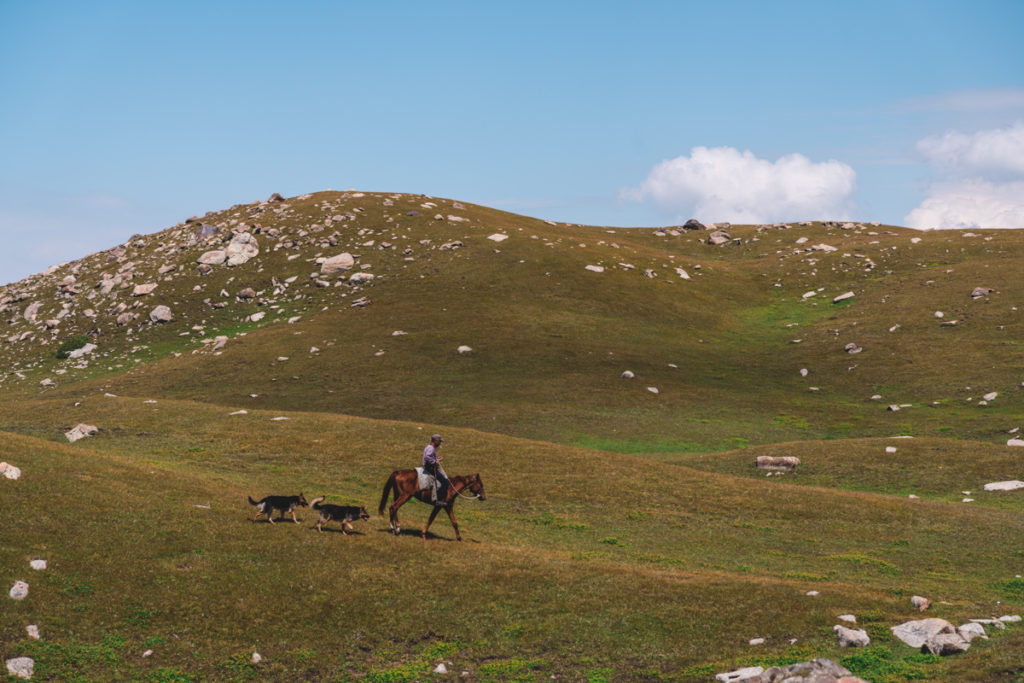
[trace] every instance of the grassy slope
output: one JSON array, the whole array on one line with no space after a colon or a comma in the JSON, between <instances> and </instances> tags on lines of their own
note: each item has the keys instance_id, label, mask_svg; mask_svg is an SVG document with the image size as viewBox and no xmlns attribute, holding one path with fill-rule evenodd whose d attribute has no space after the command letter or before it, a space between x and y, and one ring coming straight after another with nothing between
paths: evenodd
<instances>
[{"instance_id":1,"label":"grassy slope","mask_svg":"<svg viewBox=\"0 0 1024 683\"><path fill-rule=\"evenodd\" d=\"M953 662L922 664L891 643L886 626L910 617L907 596L918 592L949 603L932 609L951 620L1021 608L1019 497L980 493L986 480L1022 478L1013 450L999 445L1020 421L1023 377L1019 230L971 237L888 228L843 231L818 224L786 230L732 229L743 242L713 249L692 233L675 236L550 224L479 207L459 208L464 224L405 214L426 200L409 195L350 197L336 193L289 201L291 214L258 219L292 234L327 215L352 210L335 247L273 248L265 235L256 261L199 278L191 274L195 257L210 245L164 250L183 229L172 229L127 248L142 283L162 264L176 261L187 276L160 280L157 299L132 300L125 291L92 301L99 317L67 316L53 342L0 344L6 402L0 403L3 457L26 469L26 479L5 486L17 498L7 509L30 510L0 558L6 574L25 575L29 556L50 555L52 567L0 637L5 652L36 650L44 676L155 677L185 672L217 680L251 676L332 680L367 670L417 677L445 656L481 678L665 675L697 679L757 657L745 641L767 636L769 657L849 656L833 647L834 615L855 611L881 646L850 665L875 680L921 674L987 681L1012 669L1023 643L1013 631ZM388 470L413 464L426 432L445 429L453 472L481 471L489 502L459 506L466 547L389 537L375 518L351 538L309 532L310 511L302 528L248 523L244 496L296 490L373 507ZM311 283L315 255L351 251L379 277L371 286L318 288ZM173 306L176 323L124 333L105 311L117 303ZM51 357L58 340L92 329L104 354L84 369ZM760 453L800 455L799 474L765 480L751 465ZM87 286L116 267L97 254L76 265ZM100 425L101 435L72 447L61 432L80 421ZM57 309L59 273L40 282L47 318ZM220 355L204 349L198 340L222 333L233 337ZM31 618L42 625L44 645L19 641ZM836 245L837 252L796 252L799 238ZM260 290L264 305L233 301L243 285ZM253 648L269 657L258 671L243 660ZM411 530L423 521L426 508L405 511ZM997 289L975 302L967 294L978 284ZM127 547L139 554L132 564L108 549ZM244 207L206 217L214 222L245 214ZM242 320L256 309L270 312L260 325ZM285 293L273 294L274 282L298 276ZM873 438L901 433L930 438L894 441ZM858 296L838 306L830 298L850 289ZM464 250L437 250L450 239L463 239ZM960 504L960 489L975 491L975 504ZM74 512L54 519L52 499ZM497 245L485 237L501 230L512 237ZM42 377L56 378L58 388L39 391ZM359 295L373 299L369 308L349 307ZM987 407L977 403L987 391L1001 392ZM935 309L959 324L940 328ZM842 350L851 340L865 349L852 356ZM915 407L888 413L888 403L912 403ZM139 659L148 642L158 655ZM219 311L202 300L230 302Z\"/></svg>"}]
</instances>

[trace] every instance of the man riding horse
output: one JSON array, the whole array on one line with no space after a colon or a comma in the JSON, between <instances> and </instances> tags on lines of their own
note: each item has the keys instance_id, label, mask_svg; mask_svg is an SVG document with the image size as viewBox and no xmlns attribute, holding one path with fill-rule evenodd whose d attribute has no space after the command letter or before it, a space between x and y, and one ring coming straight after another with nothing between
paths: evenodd
<instances>
[{"instance_id":1,"label":"man riding horse","mask_svg":"<svg viewBox=\"0 0 1024 683\"><path fill-rule=\"evenodd\" d=\"M434 434L423 452L422 466L425 474L432 476L440 483L440 487L435 485L431 492L431 501L438 506L444 506L447 499L447 493L450 482L447 476L439 464L443 459L436 452L441 446L443 440L440 434Z\"/></svg>"}]
</instances>

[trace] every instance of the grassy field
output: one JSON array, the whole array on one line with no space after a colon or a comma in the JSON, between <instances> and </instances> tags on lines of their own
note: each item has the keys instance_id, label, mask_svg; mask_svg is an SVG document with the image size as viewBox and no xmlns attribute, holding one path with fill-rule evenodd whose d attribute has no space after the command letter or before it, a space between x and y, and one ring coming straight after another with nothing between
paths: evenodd
<instances>
[{"instance_id":1,"label":"grassy field","mask_svg":"<svg viewBox=\"0 0 1024 683\"><path fill-rule=\"evenodd\" d=\"M129 241L120 261L103 253L0 290L13 341L0 343L0 458L24 470L20 480L0 479L7 521L0 551L2 580L30 583L26 600L4 599L0 655L34 657L36 680L230 681L235 680L709 680L724 670L829 657L870 681L1023 681L1024 628L1012 624L952 659L920 655L892 637L889 627L921 616L909 602L913 594L933 600L928 614L953 621L1020 613L1024 606L1024 496L983 491L987 482L1022 478L1019 448L1005 446L1024 416L1021 232L921 233L885 226L734 226L735 243L712 248L693 232L668 233L555 224L425 196L321 193L275 205L240 206L202 218L211 225L259 221L260 256L241 266L195 273L195 257L218 243L190 242L191 224ZM480 473L488 500L461 500L455 507L464 543L441 514L425 544L418 535L430 509L414 501L402 509L403 535L395 537L376 511L389 472L411 466L434 431L443 431L449 474ZM318 534L313 510L301 508L300 524L255 522L246 496L302 493L366 507L374 516L345 537L334 524ZM348 250L375 280L358 286L318 272L317 258ZM840 650L831 627L851 612L873 640L866 650ZM86 298L130 262L133 284L159 280L155 298L132 297L130 287ZM87 361L55 358L58 344L82 333L99 346ZM767 478L754 464L757 455L797 455L797 472ZM62 434L80 421L101 428L97 435L70 445ZM144 321L157 302L171 306L176 320L163 326ZM59 282L74 271L80 292L61 293ZM21 314L32 301L43 303L36 323ZM140 313L135 323L113 323L124 311ZM54 331L42 327L69 304ZM41 640L26 637L27 624L39 625ZM229 337L221 351L202 340ZM995 290L972 300L976 285ZM250 285L257 297L235 296Z\"/></svg>"}]
</instances>

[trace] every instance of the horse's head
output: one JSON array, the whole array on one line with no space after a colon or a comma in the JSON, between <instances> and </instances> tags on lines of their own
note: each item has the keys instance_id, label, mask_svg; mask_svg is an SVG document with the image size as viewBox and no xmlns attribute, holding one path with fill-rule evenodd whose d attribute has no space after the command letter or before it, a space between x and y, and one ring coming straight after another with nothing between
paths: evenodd
<instances>
[{"instance_id":1,"label":"horse's head","mask_svg":"<svg viewBox=\"0 0 1024 683\"><path fill-rule=\"evenodd\" d=\"M467 487L470 491L472 493L477 496L480 501L486 500L485 490L479 474L478 473L468 476Z\"/></svg>"}]
</instances>

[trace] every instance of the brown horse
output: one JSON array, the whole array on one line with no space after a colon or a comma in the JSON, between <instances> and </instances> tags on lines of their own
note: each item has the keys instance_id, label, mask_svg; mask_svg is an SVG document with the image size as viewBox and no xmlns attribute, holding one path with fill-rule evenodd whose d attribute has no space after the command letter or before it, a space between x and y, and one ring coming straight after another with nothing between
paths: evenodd
<instances>
[{"instance_id":1,"label":"brown horse","mask_svg":"<svg viewBox=\"0 0 1024 683\"><path fill-rule=\"evenodd\" d=\"M430 489L419 490L418 485L418 476L415 469L395 470L385 483L378 511L380 515L384 515L384 509L390 494L394 493L394 499L389 508L390 529L397 535L401 533L397 512L400 507L413 497L432 506L432 511L422 531L422 537L426 540L427 530L440 510L445 509L452 524L458 541L462 541L458 525L453 514L453 505L459 496L475 497L482 501L486 499L484 488L479 474L451 477L444 506L433 506Z\"/></svg>"}]
</instances>

